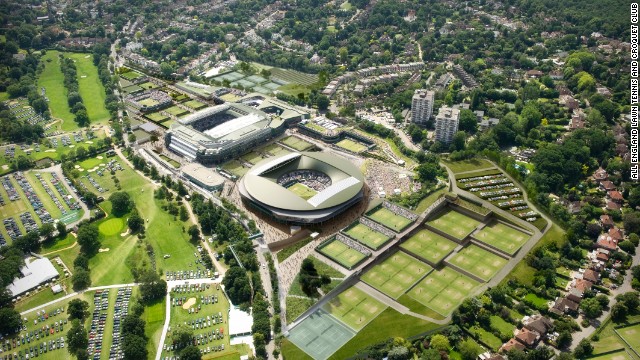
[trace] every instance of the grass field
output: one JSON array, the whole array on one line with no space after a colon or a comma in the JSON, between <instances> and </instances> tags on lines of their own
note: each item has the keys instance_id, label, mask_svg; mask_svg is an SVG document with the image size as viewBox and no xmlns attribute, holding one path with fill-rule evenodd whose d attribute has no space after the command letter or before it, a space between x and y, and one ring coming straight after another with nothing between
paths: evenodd
<instances>
[{"instance_id":1,"label":"grass field","mask_svg":"<svg viewBox=\"0 0 640 360\"><path fill-rule=\"evenodd\" d=\"M101 235L108 236L112 236L121 233L124 228L124 220L120 218L112 218L103 222L99 226L99 231Z\"/></svg>"},{"instance_id":2,"label":"grass field","mask_svg":"<svg viewBox=\"0 0 640 360\"><path fill-rule=\"evenodd\" d=\"M241 177L248 172L249 168L245 167L242 163L237 160L232 160L222 165L222 169L232 174L237 176L238 178Z\"/></svg>"},{"instance_id":3,"label":"grass field","mask_svg":"<svg viewBox=\"0 0 640 360\"><path fill-rule=\"evenodd\" d=\"M620 335L635 351L640 352L640 324L636 324L631 326L617 329L617 330Z\"/></svg>"},{"instance_id":4,"label":"grass field","mask_svg":"<svg viewBox=\"0 0 640 360\"><path fill-rule=\"evenodd\" d=\"M309 74L293 70L277 68L278 67L274 67L270 69L272 75L272 79L275 78L282 80L288 83L292 83L309 86L315 84L319 79L317 74Z\"/></svg>"},{"instance_id":5,"label":"grass field","mask_svg":"<svg viewBox=\"0 0 640 360\"><path fill-rule=\"evenodd\" d=\"M316 250L327 256L346 268L350 269L365 259L366 255L352 248L338 240L334 238L334 239L325 244Z\"/></svg>"},{"instance_id":6,"label":"grass field","mask_svg":"<svg viewBox=\"0 0 640 360\"><path fill-rule=\"evenodd\" d=\"M274 156L285 154L290 152L290 151L274 143L273 143L266 146L259 150L268 153Z\"/></svg>"},{"instance_id":7,"label":"grass field","mask_svg":"<svg viewBox=\"0 0 640 360\"><path fill-rule=\"evenodd\" d=\"M276 255L279 263L283 262L287 258L306 245L313 240L310 236L306 238L302 239L293 244L286 247L278 251Z\"/></svg>"},{"instance_id":8,"label":"grass field","mask_svg":"<svg viewBox=\"0 0 640 360\"><path fill-rule=\"evenodd\" d=\"M163 296L162 300L150 305L145 306L144 311L141 317L145 322L145 335L150 339L147 343L147 350L149 354L155 354L159 343L165 318L165 299Z\"/></svg>"},{"instance_id":9,"label":"grass field","mask_svg":"<svg viewBox=\"0 0 640 360\"><path fill-rule=\"evenodd\" d=\"M616 352L604 354L599 356L590 357L589 360L635 360L635 359L629 356L624 350L621 350Z\"/></svg>"},{"instance_id":10,"label":"grass field","mask_svg":"<svg viewBox=\"0 0 640 360\"><path fill-rule=\"evenodd\" d=\"M245 154L241 157L244 161L248 162L253 165L263 160L263 156L258 153L254 151Z\"/></svg>"},{"instance_id":11,"label":"grass field","mask_svg":"<svg viewBox=\"0 0 640 360\"><path fill-rule=\"evenodd\" d=\"M408 292L409 296L444 316L449 315L480 283L448 267L443 268L432 272Z\"/></svg>"},{"instance_id":12,"label":"grass field","mask_svg":"<svg viewBox=\"0 0 640 360\"><path fill-rule=\"evenodd\" d=\"M307 200L317 194L317 191L301 183L296 183L291 186L287 188L287 189L305 200Z\"/></svg>"},{"instance_id":13,"label":"grass field","mask_svg":"<svg viewBox=\"0 0 640 360\"><path fill-rule=\"evenodd\" d=\"M146 82L138 85L141 87L146 90L150 89L154 89L159 87L159 86L152 82L148 81L149 82Z\"/></svg>"},{"instance_id":14,"label":"grass field","mask_svg":"<svg viewBox=\"0 0 640 360\"><path fill-rule=\"evenodd\" d=\"M494 275L508 263L508 260L498 256L475 245L470 245L453 256L449 261L450 263L459 267L469 272L486 281L490 280Z\"/></svg>"},{"instance_id":15,"label":"grass field","mask_svg":"<svg viewBox=\"0 0 640 360\"><path fill-rule=\"evenodd\" d=\"M162 122L167 120L170 119L168 116L164 115L159 112L152 112L154 113L149 113L144 115L145 117L154 122Z\"/></svg>"},{"instance_id":16,"label":"grass field","mask_svg":"<svg viewBox=\"0 0 640 360\"><path fill-rule=\"evenodd\" d=\"M183 116L184 115L189 114L189 112L177 106L173 106L165 109L163 110L168 113L177 117Z\"/></svg>"},{"instance_id":17,"label":"grass field","mask_svg":"<svg viewBox=\"0 0 640 360\"><path fill-rule=\"evenodd\" d=\"M79 92L87 109L87 113L92 125L99 123L104 123L110 119L110 115L105 106L106 92L99 78L97 67L93 64L93 57L91 54L79 53L68 53L64 55L74 60L77 69L79 89Z\"/></svg>"},{"instance_id":18,"label":"grass field","mask_svg":"<svg viewBox=\"0 0 640 360\"><path fill-rule=\"evenodd\" d=\"M507 254L512 255L514 254L529 240L530 236L505 224L495 221L487 225L481 230L477 232L474 236L477 240L488 244L502 251Z\"/></svg>"},{"instance_id":19,"label":"grass field","mask_svg":"<svg viewBox=\"0 0 640 360\"><path fill-rule=\"evenodd\" d=\"M317 299L310 298L292 297L287 296L286 299L286 319L289 324L294 321L308 309L316 303Z\"/></svg>"},{"instance_id":20,"label":"grass field","mask_svg":"<svg viewBox=\"0 0 640 360\"><path fill-rule=\"evenodd\" d=\"M370 248L376 250L388 242L391 238L365 225L359 223L351 228L346 232L347 235Z\"/></svg>"},{"instance_id":21,"label":"grass field","mask_svg":"<svg viewBox=\"0 0 640 360\"><path fill-rule=\"evenodd\" d=\"M490 320L491 327L497 329L500 333L501 335L505 337L512 336L515 329L515 325L508 322L501 317L496 315L491 315Z\"/></svg>"},{"instance_id":22,"label":"grass field","mask_svg":"<svg viewBox=\"0 0 640 360\"><path fill-rule=\"evenodd\" d=\"M479 326L475 325L466 329L473 335L478 336L479 340L490 347L492 351L497 352L502 345L502 340L492 333Z\"/></svg>"},{"instance_id":23,"label":"grass field","mask_svg":"<svg viewBox=\"0 0 640 360\"><path fill-rule=\"evenodd\" d=\"M454 210L449 209L437 215L435 218L430 219L427 223L435 228L460 240L462 240L468 236L480 223L479 221L468 217Z\"/></svg>"},{"instance_id":24,"label":"grass field","mask_svg":"<svg viewBox=\"0 0 640 360\"><path fill-rule=\"evenodd\" d=\"M456 162L443 161L445 165L455 173L459 173L469 171L481 170L491 168L495 166L488 161L483 159L467 159L469 160L455 161ZM473 173L468 175L473 176Z\"/></svg>"},{"instance_id":25,"label":"grass field","mask_svg":"<svg viewBox=\"0 0 640 360\"><path fill-rule=\"evenodd\" d=\"M313 148L315 146L314 145L304 140L297 137L291 136L289 136L279 141L281 142L281 143L298 151L306 151Z\"/></svg>"},{"instance_id":26,"label":"grass field","mask_svg":"<svg viewBox=\"0 0 640 360\"><path fill-rule=\"evenodd\" d=\"M401 251L397 251L386 259L381 263L376 265L362 275L361 280L382 292L392 298L396 299L410 288L414 284L431 271L433 268L427 264L420 261Z\"/></svg>"},{"instance_id":27,"label":"grass field","mask_svg":"<svg viewBox=\"0 0 640 360\"><path fill-rule=\"evenodd\" d=\"M44 87L49 101L48 105L53 118L61 119L63 121L62 126L62 130L71 131L78 129L78 125L74 120L75 116L72 114L68 105L67 90L64 86L64 76L60 67L59 52L51 50L44 55L41 60L44 65L44 69L38 77L38 87Z\"/></svg>"},{"instance_id":28,"label":"grass field","mask_svg":"<svg viewBox=\"0 0 640 360\"><path fill-rule=\"evenodd\" d=\"M120 76L128 80L133 80L141 77L144 76L137 72L132 70L124 73L121 73Z\"/></svg>"},{"instance_id":29,"label":"grass field","mask_svg":"<svg viewBox=\"0 0 640 360\"><path fill-rule=\"evenodd\" d=\"M390 229L394 230L395 232L399 232L403 230L413 222L410 219L397 215L385 207L381 207L366 216L369 218L385 226Z\"/></svg>"},{"instance_id":30,"label":"grass field","mask_svg":"<svg viewBox=\"0 0 640 360\"><path fill-rule=\"evenodd\" d=\"M433 264L437 264L452 252L458 244L441 236L426 229L424 229L412 236L401 244L400 247L424 259Z\"/></svg>"},{"instance_id":31,"label":"grass field","mask_svg":"<svg viewBox=\"0 0 640 360\"><path fill-rule=\"evenodd\" d=\"M351 329L323 310L319 309L289 331L288 339L310 356L317 360L325 360L346 343L350 339L355 336L355 332Z\"/></svg>"},{"instance_id":32,"label":"grass field","mask_svg":"<svg viewBox=\"0 0 640 360\"><path fill-rule=\"evenodd\" d=\"M324 310L356 331L358 331L385 310L387 306L374 299L356 287L350 287L332 299L323 306Z\"/></svg>"},{"instance_id":33,"label":"grass field","mask_svg":"<svg viewBox=\"0 0 640 360\"><path fill-rule=\"evenodd\" d=\"M196 100L192 100L182 103L186 106L195 110L198 110L203 108L206 107L206 104Z\"/></svg>"},{"instance_id":34,"label":"grass field","mask_svg":"<svg viewBox=\"0 0 640 360\"><path fill-rule=\"evenodd\" d=\"M277 90L288 95L295 96L297 97L300 94L308 95L311 91L309 87L297 84L286 84L281 86L277 88Z\"/></svg>"},{"instance_id":35,"label":"grass field","mask_svg":"<svg viewBox=\"0 0 640 360\"><path fill-rule=\"evenodd\" d=\"M358 142L354 141L350 139L343 139L336 144L337 146L345 149L352 152L356 153L360 153L368 149L367 148L366 146Z\"/></svg>"}]
</instances>

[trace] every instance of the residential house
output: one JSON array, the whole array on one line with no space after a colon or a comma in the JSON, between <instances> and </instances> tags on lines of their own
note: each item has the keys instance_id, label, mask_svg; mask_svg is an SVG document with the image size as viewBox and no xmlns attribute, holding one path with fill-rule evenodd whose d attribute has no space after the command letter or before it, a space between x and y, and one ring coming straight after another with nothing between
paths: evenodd
<instances>
[{"instance_id":1,"label":"residential house","mask_svg":"<svg viewBox=\"0 0 640 360\"><path fill-rule=\"evenodd\" d=\"M525 328L538 333L543 337L550 332L553 328L553 324L550 319L540 315L536 315L529 317L525 317L523 320L523 325Z\"/></svg>"},{"instance_id":2,"label":"residential house","mask_svg":"<svg viewBox=\"0 0 640 360\"><path fill-rule=\"evenodd\" d=\"M579 304L566 298L557 298L555 304L551 307L550 311L558 315L566 314L571 313L577 313L579 308Z\"/></svg>"},{"instance_id":3,"label":"residential house","mask_svg":"<svg viewBox=\"0 0 640 360\"><path fill-rule=\"evenodd\" d=\"M608 230L608 235L613 239L618 242L623 240L624 236L623 232L618 228L614 226Z\"/></svg>"},{"instance_id":4,"label":"residential house","mask_svg":"<svg viewBox=\"0 0 640 360\"><path fill-rule=\"evenodd\" d=\"M596 284L599 282L600 278L600 274L597 272L591 269L586 269L583 275L583 279L588 281L594 284Z\"/></svg>"},{"instance_id":5,"label":"residential house","mask_svg":"<svg viewBox=\"0 0 640 360\"><path fill-rule=\"evenodd\" d=\"M613 182L609 181L610 180L600 181L600 189L604 191L609 191L617 189Z\"/></svg>"},{"instance_id":6,"label":"residential house","mask_svg":"<svg viewBox=\"0 0 640 360\"><path fill-rule=\"evenodd\" d=\"M539 78L543 76L544 74L542 71L533 69L535 70L530 70L526 72L526 76L529 78Z\"/></svg>"},{"instance_id":7,"label":"residential house","mask_svg":"<svg viewBox=\"0 0 640 360\"><path fill-rule=\"evenodd\" d=\"M601 167L594 171L594 172L592 176L593 180L599 183L603 181L609 180L608 179L608 174L606 170Z\"/></svg>"},{"instance_id":8,"label":"residential house","mask_svg":"<svg viewBox=\"0 0 640 360\"><path fill-rule=\"evenodd\" d=\"M606 208L607 210L614 211L618 211L621 209L622 205L616 202L611 201L607 201Z\"/></svg>"},{"instance_id":9,"label":"residential house","mask_svg":"<svg viewBox=\"0 0 640 360\"><path fill-rule=\"evenodd\" d=\"M507 352L513 349L519 350L522 351L526 348L523 344L514 338L512 338L507 342L502 345L500 349L501 352Z\"/></svg>"},{"instance_id":10,"label":"residential house","mask_svg":"<svg viewBox=\"0 0 640 360\"><path fill-rule=\"evenodd\" d=\"M600 218L599 222L600 226L604 228L604 229L608 229L614 226L615 225L613 220L610 215L604 214L605 215L601 215Z\"/></svg>"},{"instance_id":11,"label":"residential house","mask_svg":"<svg viewBox=\"0 0 640 360\"><path fill-rule=\"evenodd\" d=\"M608 199L617 203L622 203L624 202L624 198L622 194L619 191L615 190L611 190L613 191L608 191L607 195Z\"/></svg>"},{"instance_id":12,"label":"residential house","mask_svg":"<svg viewBox=\"0 0 640 360\"><path fill-rule=\"evenodd\" d=\"M523 344L528 347L532 348L536 346L537 344L541 339L541 334L536 331L533 331L526 328L522 328L518 333L515 338Z\"/></svg>"},{"instance_id":13,"label":"residential house","mask_svg":"<svg viewBox=\"0 0 640 360\"><path fill-rule=\"evenodd\" d=\"M596 243L596 247L610 251L616 251L618 242L612 238L612 237L607 234L601 234L598 238L597 242Z\"/></svg>"}]
</instances>

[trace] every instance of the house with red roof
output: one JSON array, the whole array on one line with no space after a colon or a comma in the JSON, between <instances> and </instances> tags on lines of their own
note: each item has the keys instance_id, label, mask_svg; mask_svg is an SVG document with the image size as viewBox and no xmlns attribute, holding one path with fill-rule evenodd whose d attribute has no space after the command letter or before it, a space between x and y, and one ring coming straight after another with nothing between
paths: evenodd
<instances>
[{"instance_id":1,"label":"house with red roof","mask_svg":"<svg viewBox=\"0 0 640 360\"><path fill-rule=\"evenodd\" d=\"M611 237L610 235L606 234L601 234L598 238L597 242L596 243L596 247L610 251L616 251L618 242Z\"/></svg>"},{"instance_id":2,"label":"house with red roof","mask_svg":"<svg viewBox=\"0 0 640 360\"><path fill-rule=\"evenodd\" d=\"M607 195L608 199L614 202L619 203L623 203L624 201L624 199L623 194L616 190L611 190L613 191L608 191Z\"/></svg>"},{"instance_id":3,"label":"house with red roof","mask_svg":"<svg viewBox=\"0 0 640 360\"><path fill-rule=\"evenodd\" d=\"M601 215L600 218L599 222L600 226L606 229L608 229L614 226L615 224L613 220L610 215L604 214L605 215Z\"/></svg>"},{"instance_id":4,"label":"house with red roof","mask_svg":"<svg viewBox=\"0 0 640 360\"><path fill-rule=\"evenodd\" d=\"M609 191L617 189L613 182L609 181L610 180L606 180L601 182L600 183L600 189L605 191Z\"/></svg>"}]
</instances>

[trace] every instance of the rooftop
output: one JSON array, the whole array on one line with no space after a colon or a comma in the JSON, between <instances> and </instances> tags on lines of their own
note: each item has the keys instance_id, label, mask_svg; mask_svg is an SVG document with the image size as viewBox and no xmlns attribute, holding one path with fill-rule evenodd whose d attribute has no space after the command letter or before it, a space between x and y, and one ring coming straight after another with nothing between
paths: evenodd
<instances>
[{"instance_id":1,"label":"rooftop","mask_svg":"<svg viewBox=\"0 0 640 360\"><path fill-rule=\"evenodd\" d=\"M14 279L13 283L8 286L8 289L14 297L22 294L33 289L42 284L59 276L60 275L48 258L27 258L25 261L25 265L20 270L22 274L22 277L18 277Z\"/></svg>"}]
</instances>

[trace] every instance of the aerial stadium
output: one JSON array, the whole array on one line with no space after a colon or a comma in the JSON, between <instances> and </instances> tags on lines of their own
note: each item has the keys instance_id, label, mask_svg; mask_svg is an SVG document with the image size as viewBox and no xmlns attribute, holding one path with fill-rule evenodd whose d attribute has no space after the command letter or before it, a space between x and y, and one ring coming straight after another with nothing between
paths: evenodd
<instances>
[{"instance_id":1,"label":"aerial stadium","mask_svg":"<svg viewBox=\"0 0 640 360\"><path fill-rule=\"evenodd\" d=\"M313 152L295 152L263 160L251 168L238 184L239 193L245 202L278 221L293 224L311 224L325 222L335 217L363 199L364 185L364 177L357 167L348 161L329 153Z\"/></svg>"},{"instance_id":2,"label":"aerial stadium","mask_svg":"<svg viewBox=\"0 0 640 360\"><path fill-rule=\"evenodd\" d=\"M179 120L170 127L165 136L165 144L168 149L192 161L196 161L205 164L217 164L241 155L251 148L264 143L274 137L283 133L286 127L298 122L304 118L308 118L309 114L276 99L267 99L263 97L254 96L246 99L245 103L227 103L203 109Z\"/></svg>"}]
</instances>

